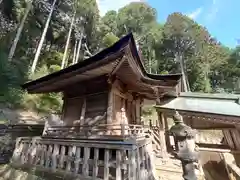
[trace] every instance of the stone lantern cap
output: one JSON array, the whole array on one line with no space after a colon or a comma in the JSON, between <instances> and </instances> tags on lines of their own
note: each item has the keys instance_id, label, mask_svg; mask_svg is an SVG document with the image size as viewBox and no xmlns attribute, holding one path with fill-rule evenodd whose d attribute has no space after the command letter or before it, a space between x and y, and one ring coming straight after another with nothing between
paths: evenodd
<instances>
[{"instance_id":1,"label":"stone lantern cap","mask_svg":"<svg viewBox=\"0 0 240 180\"><path fill-rule=\"evenodd\" d=\"M171 134L176 137L183 137L190 138L194 138L196 134L196 131L191 128L192 127L185 125L187 124L184 124L182 116L176 111L176 112L173 117L173 118L175 125L172 126L170 130L170 134Z\"/></svg>"}]
</instances>

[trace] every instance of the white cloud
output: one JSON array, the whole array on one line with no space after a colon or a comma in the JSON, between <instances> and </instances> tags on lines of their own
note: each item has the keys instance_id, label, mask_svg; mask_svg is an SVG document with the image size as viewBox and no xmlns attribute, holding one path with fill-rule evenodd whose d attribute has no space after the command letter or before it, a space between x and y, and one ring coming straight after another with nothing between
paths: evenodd
<instances>
[{"instance_id":1,"label":"white cloud","mask_svg":"<svg viewBox=\"0 0 240 180\"><path fill-rule=\"evenodd\" d=\"M187 16L192 19L196 19L202 12L202 8L200 7L201 8L197 8L196 10L189 14Z\"/></svg>"},{"instance_id":2,"label":"white cloud","mask_svg":"<svg viewBox=\"0 0 240 180\"><path fill-rule=\"evenodd\" d=\"M97 0L97 2L101 17L102 16L104 16L106 12L110 11L108 10L113 10L117 11L119 9L132 2L139 2L143 0Z\"/></svg>"}]
</instances>

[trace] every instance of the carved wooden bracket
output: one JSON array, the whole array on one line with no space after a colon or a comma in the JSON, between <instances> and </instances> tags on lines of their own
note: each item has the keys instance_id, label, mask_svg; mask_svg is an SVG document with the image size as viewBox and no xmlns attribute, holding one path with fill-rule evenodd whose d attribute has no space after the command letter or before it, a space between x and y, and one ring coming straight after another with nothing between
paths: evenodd
<instances>
[{"instance_id":1,"label":"carved wooden bracket","mask_svg":"<svg viewBox=\"0 0 240 180\"><path fill-rule=\"evenodd\" d=\"M156 104L160 104L160 96L158 87L152 87L153 90L156 96Z\"/></svg>"}]
</instances>

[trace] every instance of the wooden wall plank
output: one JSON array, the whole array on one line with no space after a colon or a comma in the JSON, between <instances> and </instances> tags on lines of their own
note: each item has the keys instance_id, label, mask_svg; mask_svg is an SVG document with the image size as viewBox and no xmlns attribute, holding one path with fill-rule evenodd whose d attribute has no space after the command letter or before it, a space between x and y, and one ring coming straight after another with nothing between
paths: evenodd
<instances>
[{"instance_id":1,"label":"wooden wall plank","mask_svg":"<svg viewBox=\"0 0 240 180\"><path fill-rule=\"evenodd\" d=\"M86 99L86 109L85 118L95 118L97 116L102 116L107 112L108 98L108 93L102 93L97 95L91 96L87 96Z\"/></svg>"},{"instance_id":2,"label":"wooden wall plank","mask_svg":"<svg viewBox=\"0 0 240 180\"><path fill-rule=\"evenodd\" d=\"M99 77L79 83L79 82L73 84L66 87L66 88L64 91L64 93L65 97L70 98L80 97L88 94L92 94L101 92L106 91L108 91L108 87L107 78L106 76L101 76Z\"/></svg>"},{"instance_id":3,"label":"wooden wall plank","mask_svg":"<svg viewBox=\"0 0 240 180\"><path fill-rule=\"evenodd\" d=\"M81 98L79 99L65 99L65 104L64 109L65 107L63 118L64 122L65 122L70 125L72 125L74 120L79 120L81 115L81 111L83 103L83 99Z\"/></svg>"}]
</instances>

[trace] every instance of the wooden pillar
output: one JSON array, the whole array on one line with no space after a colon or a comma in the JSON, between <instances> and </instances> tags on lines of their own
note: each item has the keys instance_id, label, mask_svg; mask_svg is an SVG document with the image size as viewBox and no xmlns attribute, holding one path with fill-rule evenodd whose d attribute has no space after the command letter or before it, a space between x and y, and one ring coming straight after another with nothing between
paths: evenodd
<instances>
[{"instance_id":1,"label":"wooden pillar","mask_svg":"<svg viewBox=\"0 0 240 180\"><path fill-rule=\"evenodd\" d=\"M131 123L129 124L137 124L136 111L136 101L134 98L131 104L131 115L132 113Z\"/></svg>"},{"instance_id":2,"label":"wooden pillar","mask_svg":"<svg viewBox=\"0 0 240 180\"><path fill-rule=\"evenodd\" d=\"M158 112L159 129L159 135L161 143L160 145L161 147L161 153L163 158L166 158L167 156L166 140L165 137L165 129L166 131L165 122L166 122L165 119L163 112Z\"/></svg>"},{"instance_id":3,"label":"wooden pillar","mask_svg":"<svg viewBox=\"0 0 240 180\"><path fill-rule=\"evenodd\" d=\"M114 99L114 94L112 89L110 89L108 96L108 101L107 116L107 122L105 123L110 124L111 124L113 119L113 105L114 101L113 103Z\"/></svg>"},{"instance_id":4,"label":"wooden pillar","mask_svg":"<svg viewBox=\"0 0 240 180\"><path fill-rule=\"evenodd\" d=\"M166 148L167 152L171 152L172 150L170 139L170 136L168 135L169 125L168 127L167 117L165 113L163 113L164 120L165 130L164 128L165 136Z\"/></svg>"},{"instance_id":5,"label":"wooden pillar","mask_svg":"<svg viewBox=\"0 0 240 180\"><path fill-rule=\"evenodd\" d=\"M136 111L136 124L140 125L141 123L141 106L140 108L141 104L141 101L139 97L138 97L136 101L136 107L135 105Z\"/></svg>"},{"instance_id":6,"label":"wooden pillar","mask_svg":"<svg viewBox=\"0 0 240 180\"><path fill-rule=\"evenodd\" d=\"M83 103L81 111L80 124L80 125L84 125L85 122L84 122L86 110L86 97L83 98Z\"/></svg>"},{"instance_id":7,"label":"wooden pillar","mask_svg":"<svg viewBox=\"0 0 240 180\"><path fill-rule=\"evenodd\" d=\"M236 127L236 129L230 130L231 135L233 140L234 146L235 144L235 149L239 151L240 149L240 138L239 140L240 135L239 131L240 131L239 127ZM236 164L239 168L240 166L240 154L236 154L238 153L234 154L233 153L235 160Z\"/></svg>"}]
</instances>

